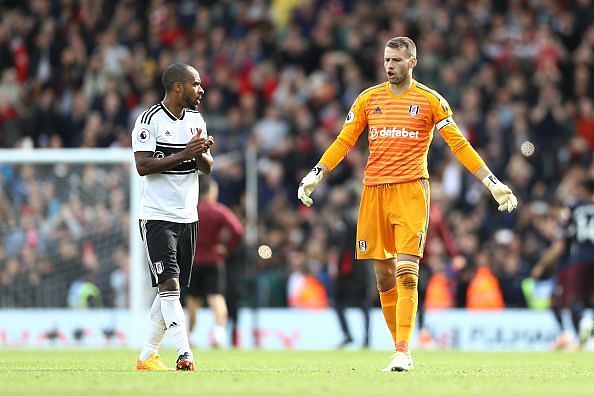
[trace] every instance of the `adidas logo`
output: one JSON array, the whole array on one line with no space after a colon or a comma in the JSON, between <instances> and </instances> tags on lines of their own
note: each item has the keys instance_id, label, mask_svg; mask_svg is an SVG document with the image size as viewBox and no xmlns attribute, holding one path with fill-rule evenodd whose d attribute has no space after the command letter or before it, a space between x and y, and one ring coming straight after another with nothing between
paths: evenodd
<instances>
[{"instance_id":1,"label":"adidas logo","mask_svg":"<svg viewBox=\"0 0 594 396\"><path fill-rule=\"evenodd\" d=\"M168 130L165 132L165 136L171 136L171 134Z\"/></svg>"},{"instance_id":2,"label":"adidas logo","mask_svg":"<svg viewBox=\"0 0 594 396\"><path fill-rule=\"evenodd\" d=\"M374 113L377 114L382 114L382 112L379 106L375 108Z\"/></svg>"},{"instance_id":3,"label":"adidas logo","mask_svg":"<svg viewBox=\"0 0 594 396\"><path fill-rule=\"evenodd\" d=\"M178 326L177 322L173 322L167 327L170 329Z\"/></svg>"}]
</instances>

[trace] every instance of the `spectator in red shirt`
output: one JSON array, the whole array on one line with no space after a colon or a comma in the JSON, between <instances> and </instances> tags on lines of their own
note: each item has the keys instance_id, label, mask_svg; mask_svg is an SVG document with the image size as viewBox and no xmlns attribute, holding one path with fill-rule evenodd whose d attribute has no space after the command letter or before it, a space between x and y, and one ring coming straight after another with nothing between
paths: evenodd
<instances>
[{"instance_id":1,"label":"spectator in red shirt","mask_svg":"<svg viewBox=\"0 0 594 396\"><path fill-rule=\"evenodd\" d=\"M201 302L206 302L213 312L215 324L213 335L213 346L218 347L226 346L226 329L228 313L225 297L225 260L229 253L233 251L240 241L244 232L243 226L238 218L229 208L217 201L218 195L218 186L215 180L205 175L201 175L200 179L198 211L200 232L198 238L192 273L192 281L185 297L185 305L188 310L189 322L188 332L191 336L197 317Z\"/></svg>"}]
</instances>

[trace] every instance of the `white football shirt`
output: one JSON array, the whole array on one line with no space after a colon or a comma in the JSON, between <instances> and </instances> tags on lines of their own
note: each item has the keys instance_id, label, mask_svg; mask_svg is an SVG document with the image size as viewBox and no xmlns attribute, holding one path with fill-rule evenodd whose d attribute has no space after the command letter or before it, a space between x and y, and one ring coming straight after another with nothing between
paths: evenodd
<instances>
[{"instance_id":1,"label":"white football shirt","mask_svg":"<svg viewBox=\"0 0 594 396\"><path fill-rule=\"evenodd\" d=\"M190 223L198 220L197 210L198 196L198 173L195 160L185 162L170 170L159 173L142 176L142 188L139 220L161 220L182 223ZM154 158L162 158L183 150L190 139L201 129L201 136L207 138L206 122L198 111L185 109L178 120L161 102L151 107L137 117L132 134L132 146L134 152L141 151L153 152Z\"/></svg>"}]
</instances>

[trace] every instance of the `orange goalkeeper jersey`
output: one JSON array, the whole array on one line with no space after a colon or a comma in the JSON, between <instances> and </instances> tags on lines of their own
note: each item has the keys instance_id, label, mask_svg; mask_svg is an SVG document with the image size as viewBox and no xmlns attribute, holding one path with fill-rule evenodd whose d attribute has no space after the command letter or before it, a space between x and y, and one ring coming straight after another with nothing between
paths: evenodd
<instances>
[{"instance_id":1,"label":"orange goalkeeper jersey","mask_svg":"<svg viewBox=\"0 0 594 396\"><path fill-rule=\"evenodd\" d=\"M388 82L377 85L362 92L355 101L346 118L344 125L337 138L320 159L321 163L331 170L341 161L355 144L362 132L367 129L369 148L369 156L365 170L363 184L370 186L384 184L406 182L422 178L428 178L427 157L435 128L445 140L458 160L472 173L485 164L460 131L452 118L452 112L446 100L435 91L414 80L412 86L402 94L396 95L390 91Z\"/></svg>"}]
</instances>

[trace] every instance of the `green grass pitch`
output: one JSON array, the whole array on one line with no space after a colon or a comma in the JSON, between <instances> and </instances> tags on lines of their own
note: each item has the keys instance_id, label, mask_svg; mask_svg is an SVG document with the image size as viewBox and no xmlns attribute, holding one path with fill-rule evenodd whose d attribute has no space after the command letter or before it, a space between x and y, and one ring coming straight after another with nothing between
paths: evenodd
<instances>
[{"instance_id":1,"label":"green grass pitch","mask_svg":"<svg viewBox=\"0 0 594 396\"><path fill-rule=\"evenodd\" d=\"M571 353L508 353L414 352L415 370L408 373L383 373L378 371L390 361L390 354L374 351L289 352L285 351L195 351L198 372L139 372L134 370L137 350L76 350L30 350L0 349L0 392L3 396L22 395L74 395L81 396L104 395L260 395L410 395L539 395L594 395L594 354L585 352ZM174 351L168 350L162 353L165 363L173 365L175 358Z\"/></svg>"}]
</instances>

